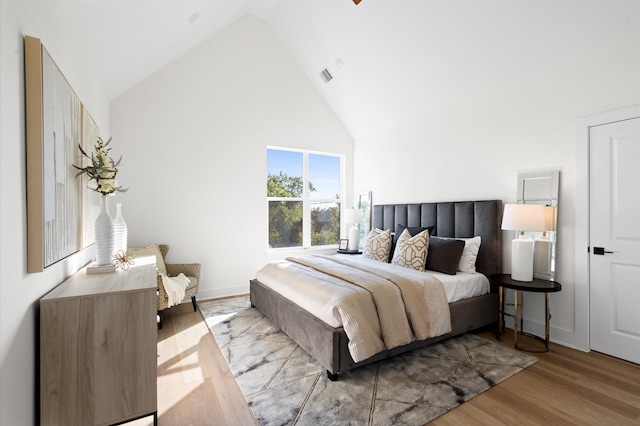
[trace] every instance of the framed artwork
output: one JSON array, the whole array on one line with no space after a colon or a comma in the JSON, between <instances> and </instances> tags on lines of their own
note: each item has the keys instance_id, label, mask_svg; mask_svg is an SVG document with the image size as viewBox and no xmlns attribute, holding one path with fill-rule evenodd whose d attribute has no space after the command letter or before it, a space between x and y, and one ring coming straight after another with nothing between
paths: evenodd
<instances>
[{"instance_id":1,"label":"framed artwork","mask_svg":"<svg viewBox=\"0 0 640 426\"><path fill-rule=\"evenodd\" d=\"M359 193L358 196L358 208L361 212L363 220L363 222L359 225L360 229L360 238L359 249L363 248L366 237L370 231L372 226L372 193L370 190L369 192Z\"/></svg>"},{"instance_id":2,"label":"framed artwork","mask_svg":"<svg viewBox=\"0 0 640 426\"><path fill-rule=\"evenodd\" d=\"M348 239L341 239L339 245L339 250L347 250L348 248Z\"/></svg>"},{"instance_id":3,"label":"framed artwork","mask_svg":"<svg viewBox=\"0 0 640 426\"><path fill-rule=\"evenodd\" d=\"M27 272L37 272L80 250L82 242L82 219L81 180L75 178L74 163L78 164L80 157L78 146L81 140L81 102L38 38L25 36L26 145L27 167Z\"/></svg>"},{"instance_id":4,"label":"framed artwork","mask_svg":"<svg viewBox=\"0 0 640 426\"><path fill-rule=\"evenodd\" d=\"M89 189L89 184L87 176L83 175L81 179L82 215L82 249L94 243L95 243L95 222L100 210L100 196L96 191ZM82 103L82 146L86 153L94 150L94 145L100 136L99 130L95 122ZM82 167L86 166L91 162L88 158L81 157Z\"/></svg>"}]
</instances>

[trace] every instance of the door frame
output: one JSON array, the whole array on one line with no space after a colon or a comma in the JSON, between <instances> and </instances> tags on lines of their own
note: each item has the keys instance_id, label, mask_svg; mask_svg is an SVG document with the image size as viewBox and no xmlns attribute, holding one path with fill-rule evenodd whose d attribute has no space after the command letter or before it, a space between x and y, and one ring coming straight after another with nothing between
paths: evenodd
<instances>
[{"instance_id":1,"label":"door frame","mask_svg":"<svg viewBox=\"0 0 640 426\"><path fill-rule=\"evenodd\" d=\"M575 177L575 296L574 316L575 326L575 348L590 352L590 258L588 249L590 245L589 236L589 225L590 221L589 214L589 180L590 175L589 166L589 142L590 128L597 126L640 117L640 105L631 106L578 118L576 121L575 136L576 164Z\"/></svg>"}]
</instances>

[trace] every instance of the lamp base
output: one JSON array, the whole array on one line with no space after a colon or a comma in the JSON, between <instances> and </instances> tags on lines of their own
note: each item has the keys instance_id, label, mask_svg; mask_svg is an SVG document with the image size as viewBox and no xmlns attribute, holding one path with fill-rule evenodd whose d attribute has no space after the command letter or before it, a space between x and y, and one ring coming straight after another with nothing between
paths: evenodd
<instances>
[{"instance_id":1,"label":"lamp base","mask_svg":"<svg viewBox=\"0 0 640 426\"><path fill-rule=\"evenodd\" d=\"M512 249L511 254L512 258L511 277L514 281L529 282L533 281L533 241L523 236L519 238L512 240Z\"/></svg>"},{"instance_id":2,"label":"lamp base","mask_svg":"<svg viewBox=\"0 0 640 426\"><path fill-rule=\"evenodd\" d=\"M359 248L359 228L355 227L353 227L349 230L348 249L350 251L357 251Z\"/></svg>"}]
</instances>

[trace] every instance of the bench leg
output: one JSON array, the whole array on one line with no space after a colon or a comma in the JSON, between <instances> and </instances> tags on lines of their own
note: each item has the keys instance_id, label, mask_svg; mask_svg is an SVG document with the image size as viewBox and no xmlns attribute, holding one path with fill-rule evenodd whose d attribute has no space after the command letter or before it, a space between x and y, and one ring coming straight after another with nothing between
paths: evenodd
<instances>
[{"instance_id":1,"label":"bench leg","mask_svg":"<svg viewBox=\"0 0 640 426\"><path fill-rule=\"evenodd\" d=\"M194 296L192 296L191 299L194 311L194 312L197 311L196 297Z\"/></svg>"}]
</instances>

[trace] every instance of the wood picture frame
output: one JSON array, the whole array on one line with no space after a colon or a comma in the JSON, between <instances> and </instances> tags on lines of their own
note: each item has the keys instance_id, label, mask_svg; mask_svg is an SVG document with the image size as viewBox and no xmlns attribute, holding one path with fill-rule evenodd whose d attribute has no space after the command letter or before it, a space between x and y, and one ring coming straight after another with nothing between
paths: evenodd
<instances>
[{"instance_id":1,"label":"wood picture frame","mask_svg":"<svg viewBox=\"0 0 640 426\"><path fill-rule=\"evenodd\" d=\"M25 36L25 84L26 118L27 196L27 272L40 272L62 259L79 251L82 244L82 212L81 180L75 178L74 164L79 164L80 156L78 145L81 141L81 102L38 38Z\"/></svg>"}]
</instances>

